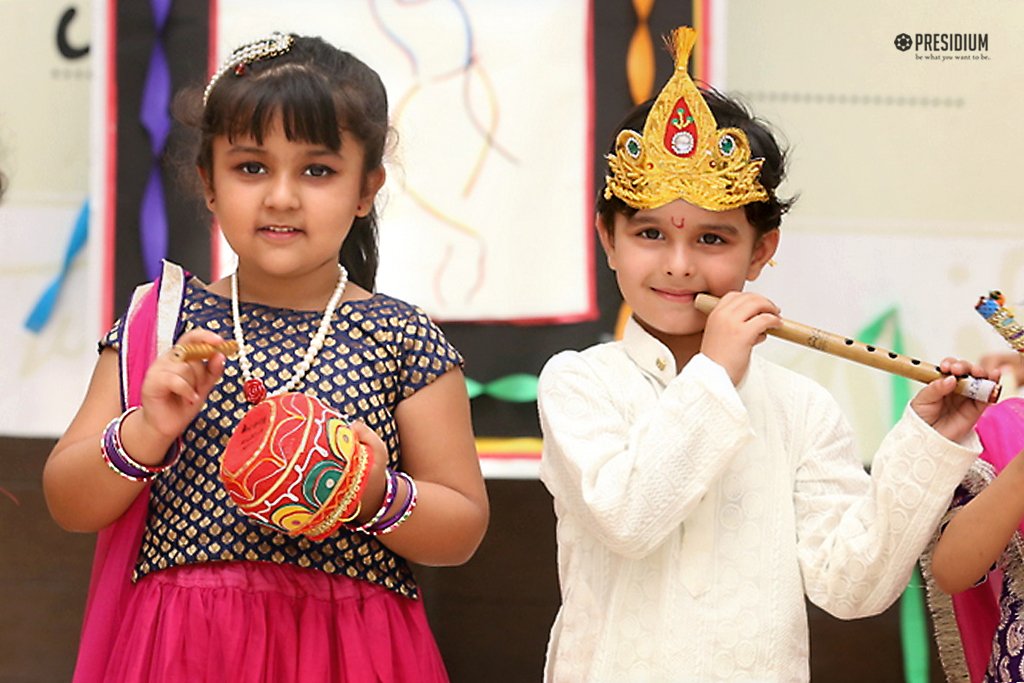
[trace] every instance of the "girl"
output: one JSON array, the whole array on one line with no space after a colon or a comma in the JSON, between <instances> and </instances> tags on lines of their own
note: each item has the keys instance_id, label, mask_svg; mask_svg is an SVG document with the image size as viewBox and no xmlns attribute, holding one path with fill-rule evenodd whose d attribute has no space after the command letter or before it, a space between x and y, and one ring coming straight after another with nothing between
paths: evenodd
<instances>
[{"instance_id":1,"label":"girl","mask_svg":"<svg viewBox=\"0 0 1024 683\"><path fill-rule=\"evenodd\" d=\"M922 562L941 660L948 679L976 683L1024 681L1024 495L1024 398L1009 398L988 409L976 425L984 450L958 488L934 543L925 552Z\"/></svg>"},{"instance_id":2,"label":"girl","mask_svg":"<svg viewBox=\"0 0 1024 683\"><path fill-rule=\"evenodd\" d=\"M475 552L488 522L488 504L474 445L460 356L421 310L373 290L377 261L374 198L386 179L382 159L388 127L385 90L376 73L357 59L317 38L277 34L235 51L204 92L197 163L208 206L238 258L237 271L209 286L168 265L158 285L140 291L129 310L101 342L102 351L83 405L45 464L44 489L52 516L68 531L101 531L75 681L436 681L447 680L408 561L440 566L463 563ZM357 519L321 542L277 532L239 513L216 477L227 439L255 400L284 391L308 393L347 417L374 457ZM217 354L208 360L185 360L171 344L219 343L226 339L238 341L238 363ZM390 533L373 535L355 527L388 519Z\"/></svg>"},{"instance_id":3,"label":"girl","mask_svg":"<svg viewBox=\"0 0 1024 683\"><path fill-rule=\"evenodd\" d=\"M696 34L684 27L675 33L676 71L657 99L626 119L611 150L606 187L597 204L597 231L624 299L633 312L621 340L554 356L540 374L539 405L544 438L541 478L555 499L562 604L550 636L546 668L547 681L805 681L809 679L806 598L843 619L879 613L891 604L906 585L915 562L977 449L955 443L968 437L983 406L952 394L952 376L924 387L881 446L869 478L855 453L851 432L831 397L813 382L752 355L751 350L780 319L778 307L759 295L740 292L774 256L786 203L774 194L784 172L783 156L768 129L734 103L715 93L698 91L687 75L686 62ZM721 297L721 304L707 317L694 308L694 296L702 291ZM966 362L945 359L943 371L982 373Z\"/></svg>"}]
</instances>

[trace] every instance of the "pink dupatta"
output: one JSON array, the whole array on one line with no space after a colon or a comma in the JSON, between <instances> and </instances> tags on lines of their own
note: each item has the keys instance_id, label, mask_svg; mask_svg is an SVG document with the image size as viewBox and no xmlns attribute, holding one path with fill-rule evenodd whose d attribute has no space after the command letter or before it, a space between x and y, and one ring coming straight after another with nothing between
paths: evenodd
<instances>
[{"instance_id":1,"label":"pink dupatta","mask_svg":"<svg viewBox=\"0 0 1024 683\"><path fill-rule=\"evenodd\" d=\"M972 588L952 596L945 595L933 583L930 570L930 554L934 544L923 560L929 591L929 601L932 611L940 654L948 679L977 683L983 680L992 652L993 640L1000 621L999 600L1002 583L1002 572L997 569L988 575L987 580ZM975 429L984 448L979 458L988 463L996 476L1017 455L1024 449L1024 398L1010 398L988 408L979 419ZM1024 519L1016 532L1024 536ZM967 477L978 476L974 467Z\"/></svg>"},{"instance_id":2,"label":"pink dupatta","mask_svg":"<svg viewBox=\"0 0 1024 683\"><path fill-rule=\"evenodd\" d=\"M121 616L134 588L131 576L138 552L148 510L148 485L119 519L98 533L73 683L100 683L104 682L108 659L116 637ZM177 334L179 316L187 274L177 265L164 262L163 273L155 282L138 287L122 320L119 357L121 403L123 409L139 404L143 377L152 360L171 346Z\"/></svg>"}]
</instances>

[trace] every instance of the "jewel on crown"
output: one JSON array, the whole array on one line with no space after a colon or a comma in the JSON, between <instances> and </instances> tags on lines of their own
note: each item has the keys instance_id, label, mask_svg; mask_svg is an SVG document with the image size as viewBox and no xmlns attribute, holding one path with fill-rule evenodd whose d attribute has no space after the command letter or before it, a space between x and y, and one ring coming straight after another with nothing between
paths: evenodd
<instances>
[{"instance_id":1,"label":"jewel on crown","mask_svg":"<svg viewBox=\"0 0 1024 683\"><path fill-rule=\"evenodd\" d=\"M607 156L609 171L604 192L606 200L614 195L634 209L652 209L680 199L708 210L721 211L768 199L769 195L758 179L763 159L750 160L750 148L745 132L736 128L719 129L713 115L687 71L688 58L696 41L696 31L686 26L675 29L670 40L674 52L675 68L673 75L658 96L647 117L642 135L632 130L622 130L616 139L615 152Z\"/></svg>"}]
</instances>

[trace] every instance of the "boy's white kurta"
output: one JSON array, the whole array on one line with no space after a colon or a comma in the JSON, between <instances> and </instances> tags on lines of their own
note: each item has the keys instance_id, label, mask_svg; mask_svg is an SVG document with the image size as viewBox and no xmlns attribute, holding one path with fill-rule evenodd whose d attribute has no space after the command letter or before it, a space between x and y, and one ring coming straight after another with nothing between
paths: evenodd
<instances>
[{"instance_id":1,"label":"boy's white kurta","mask_svg":"<svg viewBox=\"0 0 1024 683\"><path fill-rule=\"evenodd\" d=\"M851 431L831 395L811 380L754 356L744 381L736 389L723 368L699 354L677 375L670 351L631 320L622 340L553 356L540 375L539 406L544 438L541 478L555 499L562 605L550 635L546 681L600 683L740 680L745 681L806 681L809 677L809 648L804 596L840 619L871 615L887 609L905 588L915 563L980 448L972 431L970 447L956 444L938 434L909 409L880 446L869 478L855 452Z\"/></svg>"}]
</instances>

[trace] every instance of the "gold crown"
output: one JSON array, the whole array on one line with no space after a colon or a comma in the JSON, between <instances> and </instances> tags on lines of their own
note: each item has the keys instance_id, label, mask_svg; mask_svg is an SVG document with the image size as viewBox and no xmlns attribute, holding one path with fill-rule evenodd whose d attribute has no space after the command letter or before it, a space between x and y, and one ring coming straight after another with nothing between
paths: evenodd
<instances>
[{"instance_id":1,"label":"gold crown","mask_svg":"<svg viewBox=\"0 0 1024 683\"><path fill-rule=\"evenodd\" d=\"M718 129L713 115L687 72L687 63L697 35L691 27L676 28L670 39L674 54L675 72L658 96L647 117L642 136L631 130L622 130L616 138L615 153L607 155L610 175L606 177L605 198L617 197L634 209L649 209L659 207L680 198L705 210L724 211L769 198L769 194L757 179L764 159L750 160L750 148L745 132L736 128Z\"/></svg>"}]
</instances>

